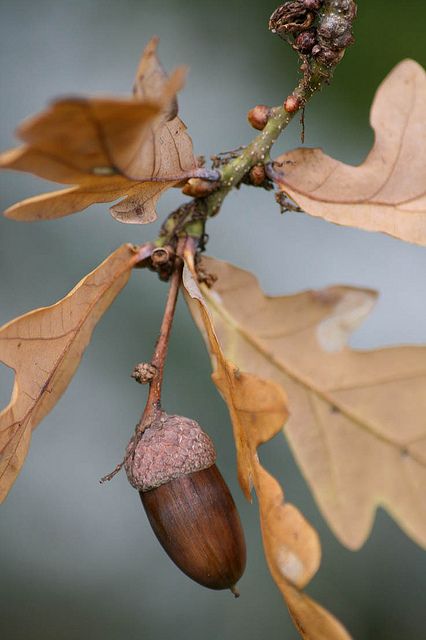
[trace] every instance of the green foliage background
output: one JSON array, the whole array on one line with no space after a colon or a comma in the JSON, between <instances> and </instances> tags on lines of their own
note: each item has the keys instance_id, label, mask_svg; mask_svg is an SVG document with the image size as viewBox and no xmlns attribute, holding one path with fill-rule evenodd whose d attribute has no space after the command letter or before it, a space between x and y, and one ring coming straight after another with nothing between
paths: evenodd
<instances>
[{"instance_id":1,"label":"green foliage background","mask_svg":"<svg viewBox=\"0 0 426 640\"><path fill-rule=\"evenodd\" d=\"M165 409L198 419L218 444L219 464L236 497L246 529L249 559L238 602L228 594L205 591L174 569L152 535L137 496L121 475L105 488L96 481L118 463L143 406L144 391L128 378L134 363L150 358L166 289L150 273L138 272L100 325L78 373L61 402L37 430L25 469L0 512L0 636L6 640L155 640L165 638L201 638L205 640L298 638L264 563L255 505L246 505L235 482L234 451L226 408L209 381L210 367L202 342L181 303L179 307L166 378ZM167 68L186 62L192 70L180 100L181 113L193 137L197 153L210 154L235 148L253 135L245 120L246 110L258 103L279 104L297 80L296 59L281 41L267 32L267 19L276 5L272 1L234 0L210 2L166 0L55 0L0 0L0 148L13 145L12 131L20 120L43 107L54 96L80 93L123 94L128 92L141 49L154 32L161 36L161 56ZM271 194L244 189L229 198L220 216L209 224L209 252L255 271L268 293L284 293L338 282L376 287L383 293L376 311L354 337L353 345L366 348L388 344L425 342L426 303L424 294L425 250L387 237L341 228L301 215L280 216ZM340 617L358 640L420 640L424 632L425 556L381 510L368 543L356 556L336 543L319 513L282 437L262 450L264 464L281 479L289 499L298 504L320 532L324 549L323 567L308 591ZM337 71L333 85L313 100L306 113L306 141L348 162L360 162L373 142L367 115L376 86L400 59L411 56L424 64L426 5L420 0L409 2L361 0L355 32L357 39ZM26 311L56 301L122 241L142 242L155 235L155 227L130 227L114 222L103 205L56 222L29 224L0 220L0 324ZM28 175L0 175L0 208L49 187ZM13 375L0 368L0 407L8 402ZM178 191L167 195L158 208L162 217L183 199ZM299 145L299 127L293 123L279 150Z\"/></svg>"}]
</instances>

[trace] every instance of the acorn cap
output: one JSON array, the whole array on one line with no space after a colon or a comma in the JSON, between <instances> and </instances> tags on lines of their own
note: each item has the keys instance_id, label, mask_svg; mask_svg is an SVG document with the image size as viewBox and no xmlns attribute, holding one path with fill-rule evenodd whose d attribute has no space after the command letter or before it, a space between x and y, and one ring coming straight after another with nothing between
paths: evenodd
<instances>
[{"instance_id":1,"label":"acorn cap","mask_svg":"<svg viewBox=\"0 0 426 640\"><path fill-rule=\"evenodd\" d=\"M153 421L145 430L134 448L135 436L128 445L125 466L128 478L133 487L140 491L144 492L163 485L173 479L211 467L216 462L216 451L210 438L201 428L196 421L181 416L169 415L164 412L159 412ZM134 447L133 455L128 455Z\"/></svg>"}]
</instances>

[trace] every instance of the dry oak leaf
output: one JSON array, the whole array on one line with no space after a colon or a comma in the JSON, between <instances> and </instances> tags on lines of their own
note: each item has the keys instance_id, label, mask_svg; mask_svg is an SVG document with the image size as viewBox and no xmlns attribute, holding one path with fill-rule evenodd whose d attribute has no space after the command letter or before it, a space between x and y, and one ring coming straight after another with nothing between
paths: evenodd
<instances>
[{"instance_id":1,"label":"dry oak leaf","mask_svg":"<svg viewBox=\"0 0 426 640\"><path fill-rule=\"evenodd\" d=\"M76 370L96 324L128 280L132 269L138 259L137 255L131 245L123 245L113 253L99 266L81 280L67 296L52 306L37 309L9 322L0 329L0 361L15 371L15 380L10 403L0 413L0 503L4 500L19 473L28 452L32 431L54 406L67 387Z\"/></svg>"},{"instance_id":2,"label":"dry oak leaf","mask_svg":"<svg viewBox=\"0 0 426 640\"><path fill-rule=\"evenodd\" d=\"M137 80L139 88L133 98L123 99L95 98L74 98L57 100L45 111L23 123L16 133L26 145L0 154L0 168L29 172L46 179L75 186L29 198L12 206L4 212L7 217L23 221L58 218L82 210L93 204L113 201L125 196L126 198L111 208L112 215L121 222L148 223L156 219L155 205L162 192L192 175L196 165L192 149L192 143L185 126L177 117L167 123L171 108L175 109L177 92L183 87L185 70L179 67L169 79L163 71L162 82L152 83L152 73L147 75L145 83L138 70ZM153 39L148 45L142 57L140 67L160 65L155 55L157 40Z\"/></svg>"},{"instance_id":3,"label":"dry oak leaf","mask_svg":"<svg viewBox=\"0 0 426 640\"><path fill-rule=\"evenodd\" d=\"M274 382L240 370L223 355L207 305L196 280L192 255L186 253L183 280L185 298L206 340L212 359L214 372L211 377L228 406L233 426L237 455L239 480L243 491L250 501L250 489L253 484L258 500L262 535L266 558L270 571L286 602L292 617L302 637L311 640L349 640L350 636L335 618L301 591L309 582L318 570L321 557L320 543L317 533L295 506L285 501L283 491L276 479L266 471L259 461L257 448L277 434L288 416L286 396L282 388Z\"/></svg>"},{"instance_id":4,"label":"dry oak leaf","mask_svg":"<svg viewBox=\"0 0 426 640\"><path fill-rule=\"evenodd\" d=\"M178 68L169 79L156 54L159 39L154 36L145 48L136 73L133 89L134 100L141 102L146 101L159 102L162 106L162 112L150 125L150 135L143 146L143 152L136 156L130 154L126 161L118 165L125 175L134 180L158 179L165 180L187 179L197 167L197 162L193 154L193 147L191 138L186 132L186 126L177 115L178 109L176 94L183 86L186 74L185 68Z\"/></svg>"},{"instance_id":5,"label":"dry oak leaf","mask_svg":"<svg viewBox=\"0 0 426 640\"><path fill-rule=\"evenodd\" d=\"M379 87L372 106L370 120L375 133L374 146L361 166L350 166L332 158L319 149L299 148L277 158L275 167L277 171L276 179L281 189L297 203L306 213L335 223L384 233L409 242L426 246L426 164L425 160L426 136L426 76L422 66L411 60L404 60L395 67Z\"/></svg>"},{"instance_id":6,"label":"dry oak leaf","mask_svg":"<svg viewBox=\"0 0 426 640\"><path fill-rule=\"evenodd\" d=\"M167 73L157 57L157 49L159 41L158 37L154 36L145 48L138 67L135 77L133 89L134 96L140 99L155 100L161 97L167 78ZM178 104L175 95L167 106L167 121L173 120L178 115Z\"/></svg>"},{"instance_id":7,"label":"dry oak leaf","mask_svg":"<svg viewBox=\"0 0 426 640\"><path fill-rule=\"evenodd\" d=\"M370 290L339 286L280 297L265 296L253 275L224 262L208 259L202 266L219 277L213 288L204 290L204 297L225 355L244 370L274 380L285 388L288 395L291 414L284 431L299 465L308 482L322 512L336 536L348 548L357 549L364 543L372 527L376 506L382 506L395 518L406 533L421 546L426 544L426 346L401 346L368 351L353 350L346 345L348 336L363 320L375 303L376 294Z\"/></svg>"}]
</instances>

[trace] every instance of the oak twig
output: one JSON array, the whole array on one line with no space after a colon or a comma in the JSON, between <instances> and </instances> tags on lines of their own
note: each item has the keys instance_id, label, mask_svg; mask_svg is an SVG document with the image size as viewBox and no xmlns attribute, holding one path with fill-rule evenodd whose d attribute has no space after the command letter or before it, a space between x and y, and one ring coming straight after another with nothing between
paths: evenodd
<instances>
[{"instance_id":1,"label":"oak twig","mask_svg":"<svg viewBox=\"0 0 426 640\"><path fill-rule=\"evenodd\" d=\"M316 17L317 37L310 44L311 49L306 53L306 37L303 41L303 46L298 43L299 39L292 36L293 41L292 48L298 51L303 75L298 84L282 105L271 109L268 121L263 130L246 147L241 147L230 155L230 160L219 169L218 188L204 197L197 197L180 207L167 218L155 243L159 247L175 243L178 237L184 235L197 238L201 241L204 235L205 221L219 212L224 200L231 190L239 186L253 166L270 162L270 150L280 135L297 113L302 112L302 122L305 107L312 96L326 84L330 83L335 68L342 58L347 47L353 42L352 31L352 24L356 14L356 4L351 0L325 0L318 3L319 8ZM293 24L291 30L294 34L306 32L304 24ZM282 29L288 28L282 15L280 24ZM285 10L287 4L281 6Z\"/></svg>"}]
</instances>

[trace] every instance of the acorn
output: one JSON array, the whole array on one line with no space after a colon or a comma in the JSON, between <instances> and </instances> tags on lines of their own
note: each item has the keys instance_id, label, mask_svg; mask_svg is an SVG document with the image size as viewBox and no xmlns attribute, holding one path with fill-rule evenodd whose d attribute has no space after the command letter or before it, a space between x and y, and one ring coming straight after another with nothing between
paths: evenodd
<instances>
[{"instance_id":1,"label":"acorn","mask_svg":"<svg viewBox=\"0 0 426 640\"><path fill-rule=\"evenodd\" d=\"M160 543L173 562L189 577L205 587L216 590L229 589L237 596L236 584L244 572L246 560L245 540L239 516L231 494L215 463L216 453L212 441L194 420L159 411L141 435L137 433L128 445L125 467L129 481L138 491L150 523Z\"/></svg>"}]
</instances>

